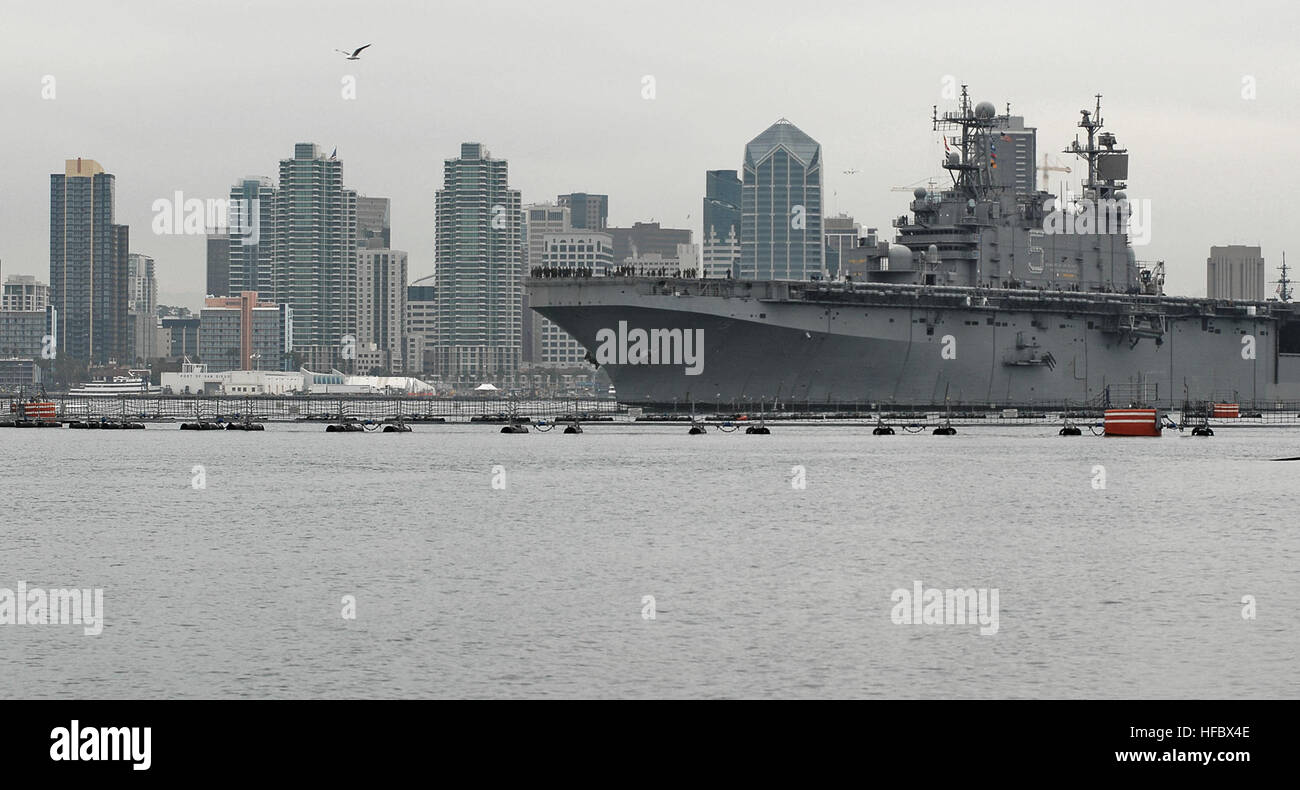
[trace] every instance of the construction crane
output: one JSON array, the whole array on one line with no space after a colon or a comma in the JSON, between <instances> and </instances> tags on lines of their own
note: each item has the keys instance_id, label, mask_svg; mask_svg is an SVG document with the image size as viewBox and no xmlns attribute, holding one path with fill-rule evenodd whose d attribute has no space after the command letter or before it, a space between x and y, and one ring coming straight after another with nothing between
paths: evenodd
<instances>
[{"instance_id":1,"label":"construction crane","mask_svg":"<svg viewBox=\"0 0 1300 790\"><path fill-rule=\"evenodd\" d=\"M894 186L890 188L890 192L913 192L917 186L920 186L922 181L926 181L928 185L928 191L934 192L936 180L932 177L920 179L909 186Z\"/></svg>"},{"instance_id":2,"label":"construction crane","mask_svg":"<svg viewBox=\"0 0 1300 790\"><path fill-rule=\"evenodd\" d=\"M1059 172L1068 174L1072 172L1070 167L1066 166L1053 166L1049 164L1048 155L1045 153L1043 157L1043 162L1039 169L1042 174L1042 190L1045 192L1049 191L1049 179L1048 172Z\"/></svg>"}]
</instances>

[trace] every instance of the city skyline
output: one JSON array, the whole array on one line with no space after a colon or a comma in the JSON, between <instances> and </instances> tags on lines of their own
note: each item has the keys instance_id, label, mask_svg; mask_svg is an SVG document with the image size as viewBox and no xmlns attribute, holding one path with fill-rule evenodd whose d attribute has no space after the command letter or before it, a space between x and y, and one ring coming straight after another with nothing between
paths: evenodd
<instances>
[{"instance_id":1,"label":"city skyline","mask_svg":"<svg viewBox=\"0 0 1300 790\"><path fill-rule=\"evenodd\" d=\"M296 140L313 140L349 159L349 188L392 198L394 246L410 251L412 280L432 272L432 198L437 179L422 177L463 140L480 140L512 164L514 185L529 203L579 189L611 195L611 226L653 220L701 235L700 171L739 168L742 143L782 115L814 134L826 154L825 215L848 213L865 226L882 227L905 209L905 196L889 190L938 174L935 136L928 125L931 104L951 108L944 78L971 84L974 97L1005 105L1039 131L1039 149L1071 165L1059 152L1074 136L1077 112L1096 91L1106 95L1107 121L1133 153L1131 194L1152 200L1157 212L1155 236L1139 256L1168 261L1171 292L1203 294L1203 251L1212 244L1257 243L1274 260L1290 241L1283 216L1257 215L1247 197L1285 156L1285 130L1296 114L1281 92L1298 70L1285 51L1284 20L1260 32L1246 19L1209 26L1159 7L1131 10L1126 20L1132 29L1154 31L1183 42L1166 57L1138 63L1142 81L1134 82L1132 56L1118 40L1080 55L1022 34L1015 58L1052 65L998 78L1008 57L970 48L960 33L941 23L952 9L866 11L848 6L827 7L781 28L808 46L740 54L744 32L769 30L776 4L754 4L770 14L730 15L725 8L693 10L697 23L682 27L654 14L646 22L662 45L626 52L609 43L611 66L594 75L567 63L552 78L565 87L543 92L525 66L546 49L525 35L538 13L516 4L473 12L497 24L518 57L479 76L442 69L469 45L439 32L436 47L414 48L403 22L454 22L470 11L444 8L431 15L413 6L378 9L361 22L363 36L376 41L362 62L335 62L326 25L335 4L321 3L321 20L295 21L296 35L283 43L269 34L286 12L267 8L267 22L234 45L260 57L235 64L227 45L164 43L126 57L78 32L42 36L57 24L36 9L15 9L9 22L45 43L38 51L21 39L0 58L22 64L2 86L17 122L0 133L15 162L0 214L0 256L8 273L42 275L46 270L42 208L30 196L35 184L69 156L94 156L119 176L118 222L135 227L132 249L158 260L160 303L201 305L205 246L201 238L150 234L151 202L180 188L187 196L220 198L228 194L232 174L258 174ZM867 54L859 34L887 25L926 30L942 53L932 68L905 70L889 66L914 60L894 37L875 37ZM1207 227L1197 217L1197 197L1187 190L1189 174L1206 167L1222 175L1219 222ZM101 92L141 105L149 128L93 122L104 101ZM128 36L148 5L111 15L87 5L87 21ZM219 101L240 108L255 84L260 122L250 132L241 112L228 119L196 109ZM1025 34L1045 28L1047 14L1029 9L1008 28ZM379 128L358 121L382 108L395 108L399 123ZM120 76L109 91L99 85L95 63L107 58ZM1251 32L1250 63L1220 46ZM215 10L195 17L216 29L235 24ZM736 43L709 38L710 26L725 22ZM340 79L356 76L356 100L340 98ZM200 75L220 58L222 86ZM54 77L55 99L42 99L43 77ZM557 10L562 18L582 21L578 4ZM1298 188L1286 181L1278 186L1283 204ZM156 14L150 29L165 30L176 24ZM1259 141L1247 147L1216 142L1241 138ZM1247 100L1245 79L1257 80L1257 94ZM430 112L417 107L430 94L438 97ZM534 115L538 123L518 123L521 112ZM817 49L816 58L800 59L802 49ZM558 33L569 42L583 27ZM827 18L835 18L837 33L826 33ZM594 117L610 125L593 134Z\"/></svg>"}]
</instances>

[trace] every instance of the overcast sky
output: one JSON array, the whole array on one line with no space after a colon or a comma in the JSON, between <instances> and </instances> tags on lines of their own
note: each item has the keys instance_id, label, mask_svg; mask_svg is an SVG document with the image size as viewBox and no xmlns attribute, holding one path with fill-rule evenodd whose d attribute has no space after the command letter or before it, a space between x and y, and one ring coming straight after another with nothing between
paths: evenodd
<instances>
[{"instance_id":1,"label":"overcast sky","mask_svg":"<svg viewBox=\"0 0 1300 790\"><path fill-rule=\"evenodd\" d=\"M1039 151L1057 152L1075 136L1078 113L1100 91L1107 125L1131 152L1129 197L1151 200L1152 238L1138 259L1168 261L1170 293L1205 294L1204 262L1211 244L1262 244L1272 280L1282 250L1294 245L1300 91L1300 11L1290 2L982 3L772 2L768 0L551 2L193 2L6 2L0 20L0 151L0 260L3 273L49 277L49 175L77 156L96 159L117 177L117 219L131 226L132 250L156 257L161 302L199 307L205 287L204 238L152 234L153 202L181 190L187 198L223 198L237 177L274 174L299 140L338 149L348 187L393 202L393 246L410 252L412 279L433 272L433 192L441 186L442 161L473 140L509 162L511 183L529 203L573 191L609 193L611 224L654 220L699 231L705 169L739 169L744 143L784 116L823 144L827 213L843 211L884 232L910 196L889 189L941 174L930 106L952 107L942 96L945 76L970 83L973 98L1011 106L1038 130ZM359 62L333 52L372 43ZM356 100L342 98L342 79L356 78ZM646 75L654 77L654 99L643 98Z\"/></svg>"}]
</instances>

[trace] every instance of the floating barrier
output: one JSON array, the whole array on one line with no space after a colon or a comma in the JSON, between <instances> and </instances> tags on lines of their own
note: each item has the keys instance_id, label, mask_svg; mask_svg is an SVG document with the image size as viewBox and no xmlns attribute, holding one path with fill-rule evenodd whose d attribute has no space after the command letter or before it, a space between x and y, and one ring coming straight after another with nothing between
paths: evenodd
<instances>
[{"instance_id":1,"label":"floating barrier","mask_svg":"<svg viewBox=\"0 0 1300 790\"><path fill-rule=\"evenodd\" d=\"M505 434L526 434L530 432L526 425L518 423L512 423L501 428L500 433Z\"/></svg>"},{"instance_id":2,"label":"floating barrier","mask_svg":"<svg viewBox=\"0 0 1300 790\"><path fill-rule=\"evenodd\" d=\"M1162 425L1158 409L1131 408L1129 409L1109 409L1105 411L1103 425L1105 436L1134 436L1157 437L1162 435Z\"/></svg>"},{"instance_id":3,"label":"floating barrier","mask_svg":"<svg viewBox=\"0 0 1300 790\"><path fill-rule=\"evenodd\" d=\"M27 419L21 419L0 421L0 427L17 428L55 428L62 427L62 424L56 421Z\"/></svg>"},{"instance_id":4,"label":"floating barrier","mask_svg":"<svg viewBox=\"0 0 1300 790\"><path fill-rule=\"evenodd\" d=\"M33 399L26 402L16 402L10 404L10 413L16 415L17 420L27 419L32 420L54 420L56 416L56 408L54 402L44 401L37 401Z\"/></svg>"},{"instance_id":5,"label":"floating barrier","mask_svg":"<svg viewBox=\"0 0 1300 790\"><path fill-rule=\"evenodd\" d=\"M1234 403L1215 403L1212 407L1212 412L1211 416L1217 419L1227 419L1236 418L1240 417L1238 404Z\"/></svg>"}]
</instances>

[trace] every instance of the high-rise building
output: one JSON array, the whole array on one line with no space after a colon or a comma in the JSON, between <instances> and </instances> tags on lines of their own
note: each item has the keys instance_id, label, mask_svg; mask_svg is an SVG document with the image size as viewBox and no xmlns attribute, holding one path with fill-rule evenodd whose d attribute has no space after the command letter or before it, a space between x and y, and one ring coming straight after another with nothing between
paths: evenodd
<instances>
[{"instance_id":1,"label":"high-rise building","mask_svg":"<svg viewBox=\"0 0 1300 790\"><path fill-rule=\"evenodd\" d=\"M581 193L570 193L557 196L556 204L562 207L569 208L571 213L571 228L580 229L599 231L605 229L608 224L608 195Z\"/></svg>"},{"instance_id":2,"label":"high-rise building","mask_svg":"<svg viewBox=\"0 0 1300 790\"><path fill-rule=\"evenodd\" d=\"M739 276L742 183L735 170L706 170L706 192L703 203L702 269L706 277Z\"/></svg>"},{"instance_id":3,"label":"high-rise building","mask_svg":"<svg viewBox=\"0 0 1300 790\"><path fill-rule=\"evenodd\" d=\"M523 210L523 226L525 249L525 275L530 274L542 266L544 245L547 234L562 233L572 230L572 209L568 206L546 203L526 205ZM527 294L525 290L522 308L522 361L528 363L540 361L540 341L549 320L529 308Z\"/></svg>"},{"instance_id":4,"label":"high-rise building","mask_svg":"<svg viewBox=\"0 0 1300 790\"><path fill-rule=\"evenodd\" d=\"M223 297L229 295L230 277L230 234L226 232L209 231L206 240L206 290L208 296Z\"/></svg>"},{"instance_id":5,"label":"high-rise building","mask_svg":"<svg viewBox=\"0 0 1300 790\"><path fill-rule=\"evenodd\" d=\"M690 273L698 268L698 248L692 244L679 244L674 255L664 255L660 253L650 253L631 257L621 262L621 266L629 268L635 275L659 277L686 277L697 276Z\"/></svg>"},{"instance_id":6,"label":"high-rise building","mask_svg":"<svg viewBox=\"0 0 1300 790\"><path fill-rule=\"evenodd\" d=\"M391 249L391 204L390 198L357 196L357 242L359 247L375 249Z\"/></svg>"},{"instance_id":7,"label":"high-rise building","mask_svg":"<svg viewBox=\"0 0 1300 790\"><path fill-rule=\"evenodd\" d=\"M437 312L436 289L433 275L416 281L407 288L406 313L404 328L405 343L404 372L408 374L422 373L436 366L432 360L426 365L426 356L433 352L437 341Z\"/></svg>"},{"instance_id":8,"label":"high-rise building","mask_svg":"<svg viewBox=\"0 0 1300 790\"><path fill-rule=\"evenodd\" d=\"M387 249L363 248L358 252L357 275L355 290L357 298L356 309L357 366L358 373L367 374L376 368L389 373L404 373L404 327L406 319L408 259L407 252Z\"/></svg>"},{"instance_id":9,"label":"high-rise building","mask_svg":"<svg viewBox=\"0 0 1300 790\"><path fill-rule=\"evenodd\" d=\"M688 229L662 228L658 222L635 222L631 228L608 228L607 232L613 237L615 267L629 258L653 254L658 254L667 257L676 255L678 244L692 244L691 231Z\"/></svg>"},{"instance_id":10,"label":"high-rise building","mask_svg":"<svg viewBox=\"0 0 1300 790\"><path fill-rule=\"evenodd\" d=\"M613 265L613 237L608 233L572 230L567 232L544 234L542 241L542 255L541 264L544 269L567 271L586 270L597 276L606 276ZM581 365L586 354L584 347L552 322L538 315L534 361L544 365L570 367Z\"/></svg>"},{"instance_id":11,"label":"high-rise building","mask_svg":"<svg viewBox=\"0 0 1300 790\"><path fill-rule=\"evenodd\" d=\"M745 146L742 191L740 277L750 279L806 280L824 275L824 245L822 222L822 161L820 144L785 119L781 119Z\"/></svg>"},{"instance_id":12,"label":"high-rise building","mask_svg":"<svg viewBox=\"0 0 1300 790\"><path fill-rule=\"evenodd\" d=\"M168 356L176 361L187 357L194 361L202 361L199 357L199 344L200 318L188 316L165 316L160 319L163 332L168 341Z\"/></svg>"},{"instance_id":13,"label":"high-rise building","mask_svg":"<svg viewBox=\"0 0 1300 790\"><path fill-rule=\"evenodd\" d=\"M1207 263L1207 296L1212 299L1263 301L1265 292L1265 263L1260 246L1229 245L1225 246L1212 246Z\"/></svg>"},{"instance_id":14,"label":"high-rise building","mask_svg":"<svg viewBox=\"0 0 1300 790\"><path fill-rule=\"evenodd\" d=\"M543 266L543 253L547 234L562 233L573 230L571 208L549 203L539 203L525 206L523 210L523 228L526 251L526 268L531 271Z\"/></svg>"},{"instance_id":15,"label":"high-rise building","mask_svg":"<svg viewBox=\"0 0 1300 790\"><path fill-rule=\"evenodd\" d=\"M143 254L131 253L128 257L128 292L129 340L132 351L131 360L149 360L161 355L156 346L157 332L157 285L154 259Z\"/></svg>"},{"instance_id":16,"label":"high-rise building","mask_svg":"<svg viewBox=\"0 0 1300 790\"><path fill-rule=\"evenodd\" d=\"M847 259L854 248L858 246L858 240L861 234L861 228L852 216L842 214L824 219L826 247L826 271L830 277L840 277L846 267Z\"/></svg>"},{"instance_id":17,"label":"high-rise building","mask_svg":"<svg viewBox=\"0 0 1300 790\"><path fill-rule=\"evenodd\" d=\"M273 302L288 305L292 310L294 350L302 355L306 366L317 371L355 367L347 356L356 346L345 339L352 332L357 241L357 194L343 187L343 163L333 155L325 156L315 143L297 143L292 158L281 160L276 210Z\"/></svg>"},{"instance_id":18,"label":"high-rise building","mask_svg":"<svg viewBox=\"0 0 1300 790\"><path fill-rule=\"evenodd\" d=\"M53 319L57 354L96 364L124 360L129 356L126 271L129 231L126 226L115 224L115 177L93 160L79 158L65 161L65 173L51 174L50 229L50 302L55 312Z\"/></svg>"},{"instance_id":19,"label":"high-rise building","mask_svg":"<svg viewBox=\"0 0 1300 790\"><path fill-rule=\"evenodd\" d=\"M49 289L47 285L37 280L34 276L26 275L12 275L4 281L2 296L0 296L0 310L13 311L45 311L49 304Z\"/></svg>"},{"instance_id":20,"label":"high-rise building","mask_svg":"<svg viewBox=\"0 0 1300 790\"><path fill-rule=\"evenodd\" d=\"M987 154L990 165L991 182L995 185L1007 187L1020 194L1031 195L1037 193L1036 174L1036 127L1024 127L1024 118L1019 116L1010 116L1005 119L1007 125L986 137L989 148Z\"/></svg>"},{"instance_id":21,"label":"high-rise building","mask_svg":"<svg viewBox=\"0 0 1300 790\"><path fill-rule=\"evenodd\" d=\"M265 298L275 299L276 293L275 269L278 235L277 191L272 179L265 177L247 177L235 183L230 191L230 212L228 224L227 285L221 293L212 293L213 296L227 296L255 290Z\"/></svg>"},{"instance_id":22,"label":"high-rise building","mask_svg":"<svg viewBox=\"0 0 1300 790\"><path fill-rule=\"evenodd\" d=\"M481 143L463 143L459 158L444 160L444 187L436 192L436 226L435 269L438 306L438 371L446 377L514 376L521 360L522 330L521 324L523 251L520 192L509 188L507 160L493 158Z\"/></svg>"},{"instance_id":23,"label":"high-rise building","mask_svg":"<svg viewBox=\"0 0 1300 790\"><path fill-rule=\"evenodd\" d=\"M242 292L236 297L208 297L200 314L198 336L198 355L212 373L235 370L289 370L293 328L293 312L291 306L260 301L257 292Z\"/></svg>"}]
</instances>

